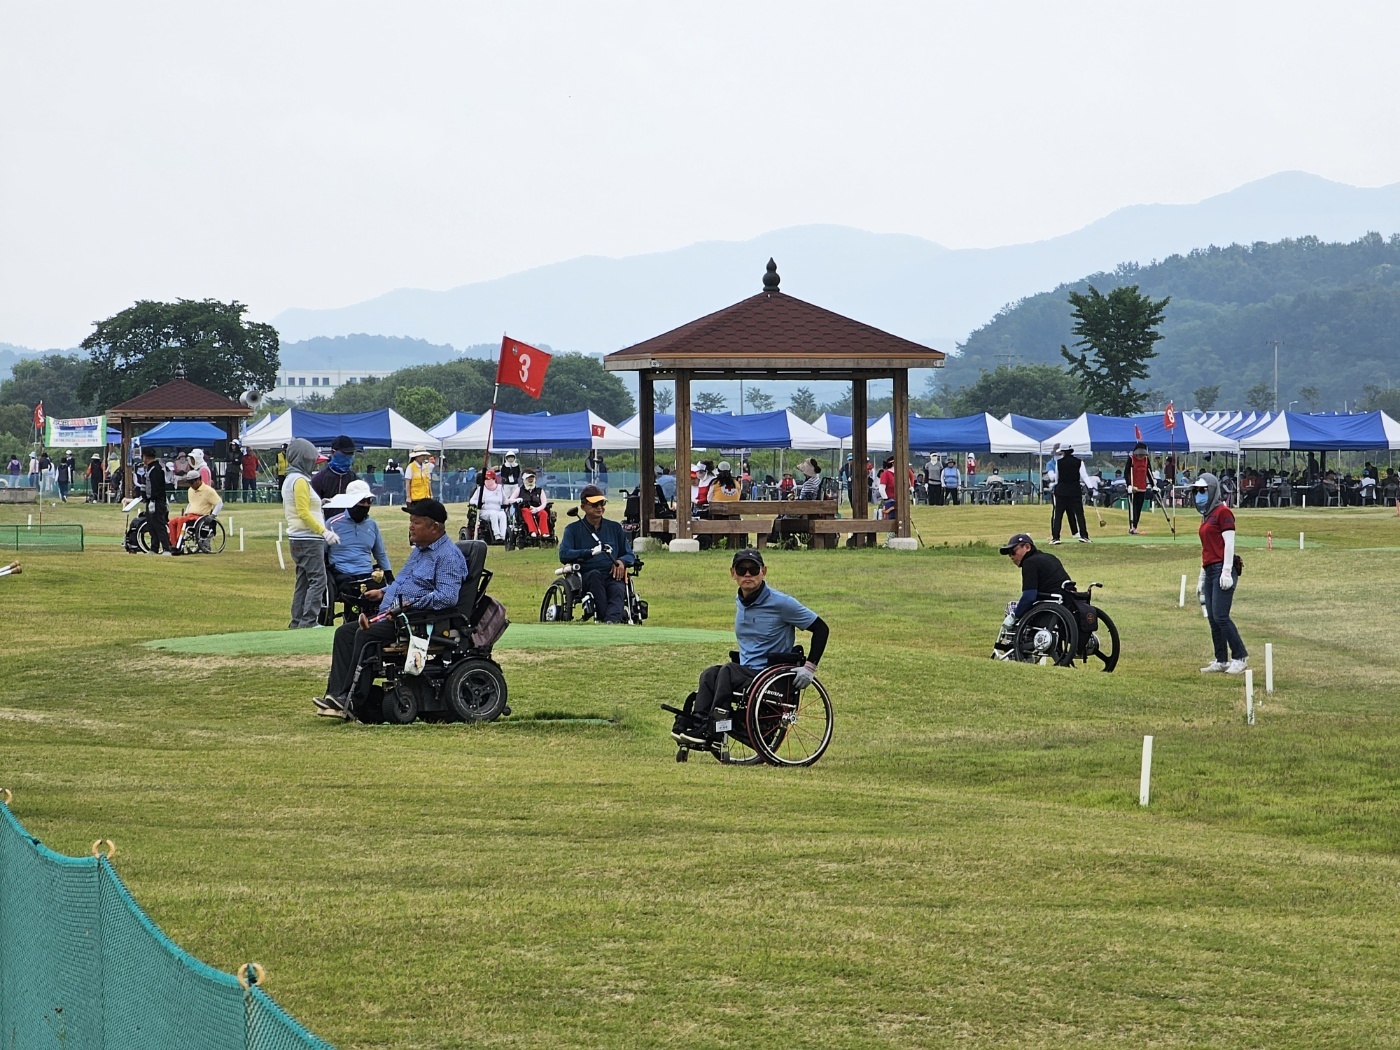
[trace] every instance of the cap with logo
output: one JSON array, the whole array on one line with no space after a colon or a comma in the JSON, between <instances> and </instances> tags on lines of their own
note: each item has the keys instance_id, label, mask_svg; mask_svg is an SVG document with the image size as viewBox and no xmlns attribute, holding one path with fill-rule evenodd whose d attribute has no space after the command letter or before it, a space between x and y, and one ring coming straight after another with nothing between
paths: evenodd
<instances>
[{"instance_id":1,"label":"cap with logo","mask_svg":"<svg viewBox=\"0 0 1400 1050\"><path fill-rule=\"evenodd\" d=\"M1015 548L1023 544L1027 544L1034 547L1034 540L1027 534L1023 533L1019 533L1011 536L1005 545L998 549L1000 554L1007 555L1012 554Z\"/></svg>"},{"instance_id":2,"label":"cap with logo","mask_svg":"<svg viewBox=\"0 0 1400 1050\"><path fill-rule=\"evenodd\" d=\"M752 563L762 568L765 564L762 554L759 550L752 548L746 548L738 551L734 554L732 561L732 566L736 567L742 563L747 562Z\"/></svg>"}]
</instances>

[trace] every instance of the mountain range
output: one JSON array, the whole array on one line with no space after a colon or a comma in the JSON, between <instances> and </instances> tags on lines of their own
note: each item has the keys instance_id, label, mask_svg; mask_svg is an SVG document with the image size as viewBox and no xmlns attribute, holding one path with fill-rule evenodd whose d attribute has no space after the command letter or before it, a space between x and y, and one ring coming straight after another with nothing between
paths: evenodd
<instances>
[{"instance_id":1,"label":"mountain range","mask_svg":"<svg viewBox=\"0 0 1400 1050\"><path fill-rule=\"evenodd\" d=\"M1400 232L1400 183L1372 189L1349 186L1298 171L1275 174L1194 204L1133 206L1121 209L1075 232L1039 242L984 249L951 249L913 235L868 232L834 225L808 225L776 230L743 242L703 242L665 252L623 258L582 257L448 290L402 289L338 309L291 309L273 319L285 342L362 333L408 337L459 347L496 341L502 331L563 350L604 353L638 342L758 292L767 258L777 259L783 291L948 353L1010 303L1126 262L1143 263L1211 245L1245 244L1303 236L1349 241L1369 232Z\"/></svg>"}]
</instances>

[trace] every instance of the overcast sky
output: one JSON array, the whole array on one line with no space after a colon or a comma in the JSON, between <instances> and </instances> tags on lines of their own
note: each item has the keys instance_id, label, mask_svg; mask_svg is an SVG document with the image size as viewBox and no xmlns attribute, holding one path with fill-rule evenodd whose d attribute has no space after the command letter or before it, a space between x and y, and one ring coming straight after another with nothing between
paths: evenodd
<instances>
[{"instance_id":1,"label":"overcast sky","mask_svg":"<svg viewBox=\"0 0 1400 1050\"><path fill-rule=\"evenodd\" d=\"M1190 203L1280 170L1299 169L1363 187L1400 181L1399 92L1392 66L1400 9L1395 3L970 3L895 2L515 3L82 2L10 3L0 7L0 341L40 347L75 345L96 321L142 298L238 298L261 320L285 308L342 306L397 287L446 288L584 254L629 255L818 221L922 236L952 247L993 246L1064 234L1129 203Z\"/></svg>"}]
</instances>

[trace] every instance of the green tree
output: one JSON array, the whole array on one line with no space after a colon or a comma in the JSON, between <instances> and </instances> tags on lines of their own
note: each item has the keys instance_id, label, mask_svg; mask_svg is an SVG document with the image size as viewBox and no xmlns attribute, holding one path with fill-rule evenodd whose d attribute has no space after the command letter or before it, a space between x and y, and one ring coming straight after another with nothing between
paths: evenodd
<instances>
[{"instance_id":1,"label":"green tree","mask_svg":"<svg viewBox=\"0 0 1400 1050\"><path fill-rule=\"evenodd\" d=\"M1084 411L1084 396L1079 386L1068 372L1052 365L1037 364L1033 365L999 366L991 371L984 371L976 382L953 393L945 399L945 408L954 417L986 412L1000 418L1010 413L1046 419L1074 418Z\"/></svg>"},{"instance_id":2,"label":"green tree","mask_svg":"<svg viewBox=\"0 0 1400 1050\"><path fill-rule=\"evenodd\" d=\"M0 434L11 437L24 444L28 444L32 440L33 430L33 406L22 403L0 404Z\"/></svg>"},{"instance_id":3,"label":"green tree","mask_svg":"<svg viewBox=\"0 0 1400 1050\"><path fill-rule=\"evenodd\" d=\"M693 395L693 410L712 414L721 413L727 410L727 400L722 394L710 392L703 392Z\"/></svg>"},{"instance_id":4,"label":"green tree","mask_svg":"<svg viewBox=\"0 0 1400 1050\"><path fill-rule=\"evenodd\" d=\"M1257 411L1268 411L1273 409L1274 399L1272 386L1265 382L1259 382L1245 392L1245 402L1248 407Z\"/></svg>"},{"instance_id":5,"label":"green tree","mask_svg":"<svg viewBox=\"0 0 1400 1050\"><path fill-rule=\"evenodd\" d=\"M235 399L246 388L272 389L279 366L279 337L269 324L244 322L245 305L237 302L224 303L208 299L166 303L144 300L99 323L80 345L91 357L78 389L79 401L99 411L176 377L181 368L187 380Z\"/></svg>"},{"instance_id":6,"label":"green tree","mask_svg":"<svg viewBox=\"0 0 1400 1050\"><path fill-rule=\"evenodd\" d=\"M1142 410L1146 394L1134 388L1133 383L1148 377L1147 362L1157 355L1153 344L1162 338L1157 330L1171 296L1156 301L1140 293L1137 284L1118 287L1105 296L1090 284L1087 295L1069 292L1075 322L1072 330L1079 338L1074 345L1082 351L1077 355L1061 344L1061 355L1070 362L1069 372L1078 380L1088 409L1110 415L1127 416Z\"/></svg>"},{"instance_id":7,"label":"green tree","mask_svg":"<svg viewBox=\"0 0 1400 1050\"><path fill-rule=\"evenodd\" d=\"M1400 419L1400 388L1383 390L1377 385L1367 385L1364 389L1366 395L1362 403L1365 411L1384 411L1393 418Z\"/></svg>"},{"instance_id":8,"label":"green tree","mask_svg":"<svg viewBox=\"0 0 1400 1050\"><path fill-rule=\"evenodd\" d=\"M1218 399L1220 388L1220 384L1214 385L1204 385L1196 388L1192 394L1195 410L1206 412L1212 410Z\"/></svg>"},{"instance_id":9,"label":"green tree","mask_svg":"<svg viewBox=\"0 0 1400 1050\"><path fill-rule=\"evenodd\" d=\"M395 393L393 409L410 422L424 429L431 427L445 419L449 411L447 401L440 391L430 386L419 386L415 387L399 387Z\"/></svg>"},{"instance_id":10,"label":"green tree","mask_svg":"<svg viewBox=\"0 0 1400 1050\"><path fill-rule=\"evenodd\" d=\"M46 414L55 418L65 418L88 415L88 403L79 397L78 390L88 365L86 360L75 354L46 354L38 357L20 359L13 365L11 377L0 384L0 403L17 403L29 405L31 409L42 399Z\"/></svg>"},{"instance_id":11,"label":"green tree","mask_svg":"<svg viewBox=\"0 0 1400 1050\"><path fill-rule=\"evenodd\" d=\"M674 390L669 387L653 387L653 396L654 411L658 413L670 413L674 401Z\"/></svg>"},{"instance_id":12,"label":"green tree","mask_svg":"<svg viewBox=\"0 0 1400 1050\"><path fill-rule=\"evenodd\" d=\"M509 411L530 412L544 410L556 415L590 409L614 424L631 416L636 411L633 397L619 376L604 369L599 358L579 353L557 353L548 367L540 399L536 402L522 391L510 388L513 402L518 400L524 403L519 409L505 409L507 388L502 388L502 408Z\"/></svg>"},{"instance_id":13,"label":"green tree","mask_svg":"<svg viewBox=\"0 0 1400 1050\"><path fill-rule=\"evenodd\" d=\"M804 386L797 389L790 399L788 408L797 416L807 422L813 422L820 414L820 408L810 388Z\"/></svg>"},{"instance_id":14,"label":"green tree","mask_svg":"<svg viewBox=\"0 0 1400 1050\"><path fill-rule=\"evenodd\" d=\"M1320 391L1316 386L1310 385L1298 388L1299 397L1306 402L1310 413L1316 411L1317 405L1321 402L1322 398Z\"/></svg>"},{"instance_id":15,"label":"green tree","mask_svg":"<svg viewBox=\"0 0 1400 1050\"><path fill-rule=\"evenodd\" d=\"M774 408L776 402L771 395L755 386L746 391L746 400L755 413L771 412Z\"/></svg>"}]
</instances>

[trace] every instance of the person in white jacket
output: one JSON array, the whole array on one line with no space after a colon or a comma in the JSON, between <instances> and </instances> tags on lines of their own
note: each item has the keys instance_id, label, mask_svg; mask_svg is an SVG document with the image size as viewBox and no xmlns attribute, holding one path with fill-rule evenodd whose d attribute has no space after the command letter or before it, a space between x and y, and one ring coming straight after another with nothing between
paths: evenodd
<instances>
[{"instance_id":1,"label":"person in white jacket","mask_svg":"<svg viewBox=\"0 0 1400 1050\"><path fill-rule=\"evenodd\" d=\"M483 480L469 500L469 504L477 507L481 518L490 526L495 539L502 543L506 537L507 521L504 500L505 493L494 470L486 470Z\"/></svg>"}]
</instances>

